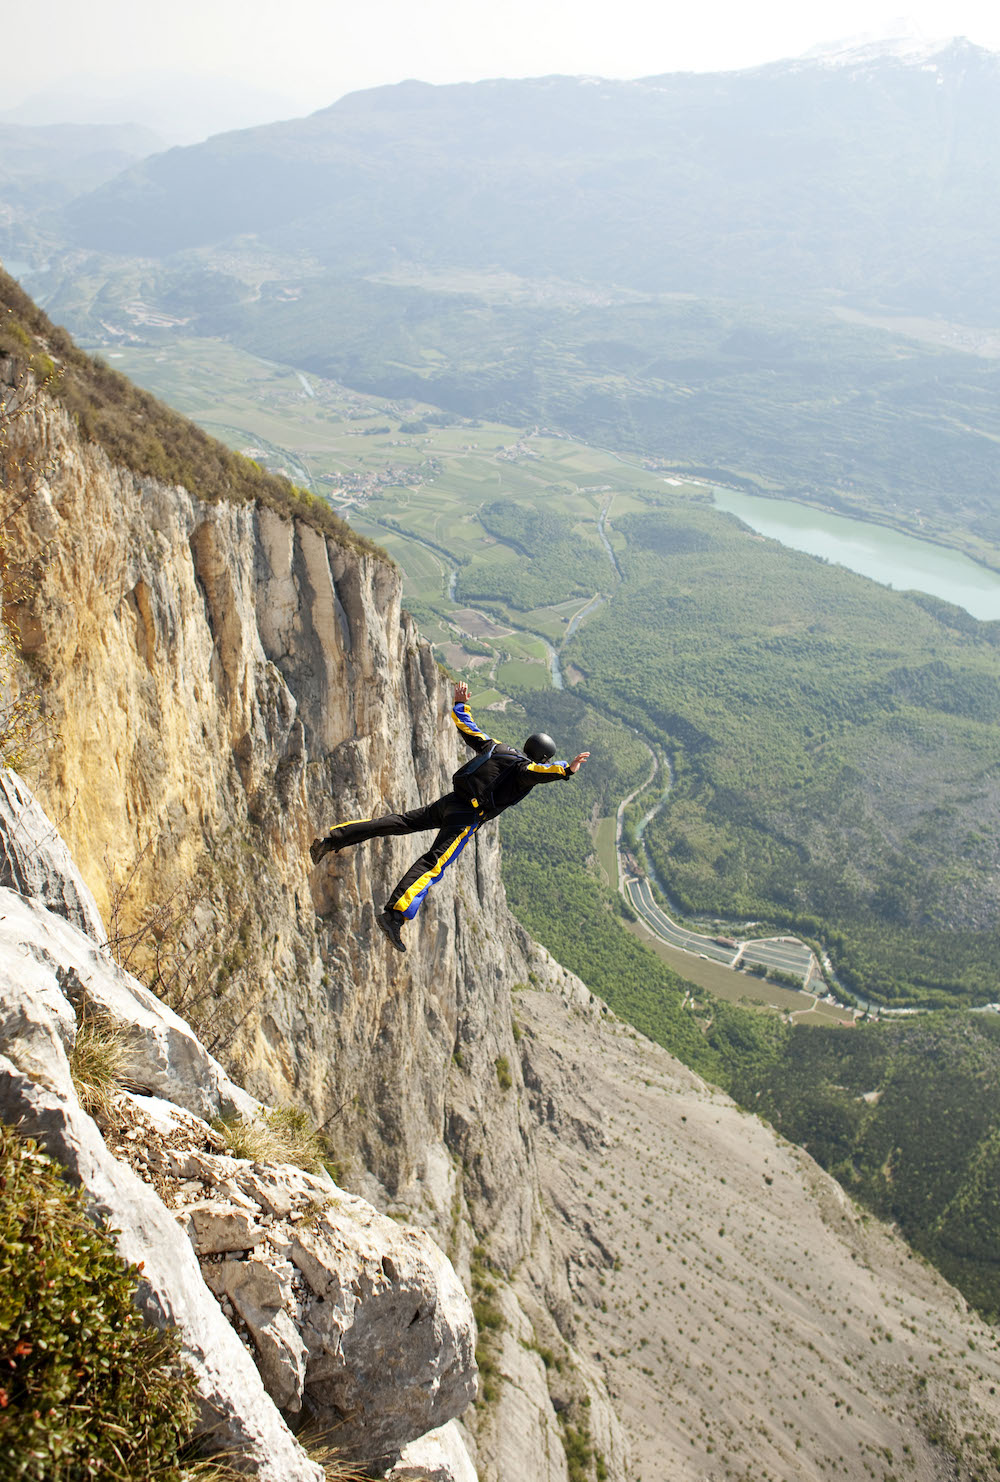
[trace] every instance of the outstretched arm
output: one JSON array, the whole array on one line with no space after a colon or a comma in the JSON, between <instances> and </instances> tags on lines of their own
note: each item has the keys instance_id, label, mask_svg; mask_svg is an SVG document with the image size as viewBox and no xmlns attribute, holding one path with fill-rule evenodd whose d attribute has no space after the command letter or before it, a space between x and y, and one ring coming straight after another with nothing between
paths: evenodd
<instances>
[{"instance_id":1,"label":"outstretched arm","mask_svg":"<svg viewBox=\"0 0 1000 1482\"><path fill-rule=\"evenodd\" d=\"M464 741L477 753L493 743L492 739L477 725L467 707L470 694L469 685L460 681L455 685L451 717Z\"/></svg>"},{"instance_id":2,"label":"outstretched arm","mask_svg":"<svg viewBox=\"0 0 1000 1482\"><path fill-rule=\"evenodd\" d=\"M529 762L526 769L535 783L546 782L561 778L565 780L576 773L589 756L589 752L579 753L571 762L555 761L539 763Z\"/></svg>"}]
</instances>

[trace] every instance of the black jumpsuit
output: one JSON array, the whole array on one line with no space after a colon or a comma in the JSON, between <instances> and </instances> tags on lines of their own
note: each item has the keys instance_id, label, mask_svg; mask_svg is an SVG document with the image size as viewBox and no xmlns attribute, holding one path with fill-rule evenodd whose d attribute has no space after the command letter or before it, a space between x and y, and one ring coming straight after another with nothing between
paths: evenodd
<instances>
[{"instance_id":1,"label":"black jumpsuit","mask_svg":"<svg viewBox=\"0 0 1000 1482\"><path fill-rule=\"evenodd\" d=\"M367 839L437 829L437 834L429 849L415 861L397 884L386 905L408 919L414 918L429 888L437 882L482 824L523 799L535 785L572 776L567 761L533 762L522 752L493 740L478 727L464 703L456 703L451 710L452 719L466 743L477 753L493 745L493 757L509 757L518 763L503 771L488 808L451 792L425 806L397 814L387 814L375 819L354 821L337 826L338 848L363 842Z\"/></svg>"}]
</instances>

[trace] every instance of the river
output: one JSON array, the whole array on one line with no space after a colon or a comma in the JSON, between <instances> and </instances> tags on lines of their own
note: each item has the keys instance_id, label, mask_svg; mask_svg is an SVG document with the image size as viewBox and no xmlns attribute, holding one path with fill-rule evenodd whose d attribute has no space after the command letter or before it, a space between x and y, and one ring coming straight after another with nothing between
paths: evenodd
<instances>
[{"instance_id":1,"label":"river","mask_svg":"<svg viewBox=\"0 0 1000 1482\"><path fill-rule=\"evenodd\" d=\"M956 551L867 521L829 513L790 501L761 497L726 488L714 488L715 507L734 514L754 530L792 548L825 558L894 589L922 591L961 607L979 620L1000 620L1000 576Z\"/></svg>"}]
</instances>

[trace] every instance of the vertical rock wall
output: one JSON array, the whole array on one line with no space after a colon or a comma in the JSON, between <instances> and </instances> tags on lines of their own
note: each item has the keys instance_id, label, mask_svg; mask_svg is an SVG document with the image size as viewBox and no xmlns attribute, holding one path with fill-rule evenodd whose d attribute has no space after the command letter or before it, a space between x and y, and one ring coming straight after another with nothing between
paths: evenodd
<instances>
[{"instance_id":1,"label":"vertical rock wall","mask_svg":"<svg viewBox=\"0 0 1000 1482\"><path fill-rule=\"evenodd\" d=\"M468 1273L472 1245L486 1239L493 1260L507 1273L529 1259L538 1290L560 1294L563 1280L549 1253L511 1017L511 987L552 967L506 911L495 825L481 831L406 930L407 956L393 953L372 923L392 885L413 857L418 841L378 841L309 867L308 843L333 820L416 806L446 791L459 756L447 682L401 606L399 573L384 560L343 548L308 524L250 504L204 504L186 491L132 475L80 438L62 410L48 406L18 425L25 451L41 474L19 518L19 555L33 566L33 588L17 612L30 678L39 682L54 736L31 782L71 848L106 920L130 926L157 904L189 902L191 881L207 880L191 910L191 930L219 940L223 969L238 954L244 987L224 1010L239 1026L221 1053L242 1085L263 1100L304 1106L327 1131L349 1183L384 1208L395 1204L423 1222ZM550 1426L548 1396L541 1376L531 1402ZM486 1440L481 1475L510 1476L493 1468ZM125 898L115 896L110 880L130 881Z\"/></svg>"}]
</instances>

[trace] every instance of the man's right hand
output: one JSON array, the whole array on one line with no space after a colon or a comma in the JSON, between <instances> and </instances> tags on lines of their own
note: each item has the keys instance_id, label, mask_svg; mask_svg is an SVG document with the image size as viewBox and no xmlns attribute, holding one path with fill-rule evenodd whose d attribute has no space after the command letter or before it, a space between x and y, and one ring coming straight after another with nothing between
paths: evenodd
<instances>
[{"instance_id":1,"label":"man's right hand","mask_svg":"<svg viewBox=\"0 0 1000 1482\"><path fill-rule=\"evenodd\" d=\"M590 755L589 751L578 754L568 765L568 770L571 774L575 774L583 763L588 759Z\"/></svg>"},{"instance_id":2,"label":"man's right hand","mask_svg":"<svg viewBox=\"0 0 1000 1482\"><path fill-rule=\"evenodd\" d=\"M470 690L467 683L460 681L455 684L453 704L467 703L470 697Z\"/></svg>"}]
</instances>

